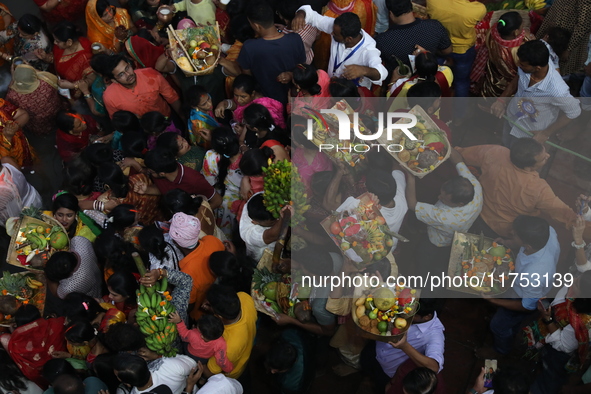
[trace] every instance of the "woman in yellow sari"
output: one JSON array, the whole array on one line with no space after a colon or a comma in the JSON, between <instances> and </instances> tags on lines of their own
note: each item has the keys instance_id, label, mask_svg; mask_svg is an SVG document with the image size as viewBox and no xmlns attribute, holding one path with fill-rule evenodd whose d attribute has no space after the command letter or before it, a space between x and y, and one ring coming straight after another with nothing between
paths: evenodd
<instances>
[{"instance_id":1,"label":"woman in yellow sari","mask_svg":"<svg viewBox=\"0 0 591 394\"><path fill-rule=\"evenodd\" d=\"M86 11L86 21L88 29L87 35L90 42L94 43L96 42L101 44L108 50L119 52L123 49L123 43L129 36L137 31L128 13L125 9L111 6L107 0L91 0L87 2Z\"/></svg>"},{"instance_id":2,"label":"woman in yellow sari","mask_svg":"<svg viewBox=\"0 0 591 394\"><path fill-rule=\"evenodd\" d=\"M4 99L0 99L0 157L10 157L17 163L19 167L27 166L31 166L36 158L33 150L23 132L22 127L29 121L29 116L27 112L17 107Z\"/></svg>"},{"instance_id":3,"label":"woman in yellow sari","mask_svg":"<svg viewBox=\"0 0 591 394\"><path fill-rule=\"evenodd\" d=\"M67 232L67 234L70 239L76 236L81 236L88 239L89 241L94 242L97 236L101 234L101 228L89 217L80 209L78 202L78 198L72 194L62 190L57 193L53 198L52 211L44 211L46 215L54 217L62 225Z\"/></svg>"}]
</instances>

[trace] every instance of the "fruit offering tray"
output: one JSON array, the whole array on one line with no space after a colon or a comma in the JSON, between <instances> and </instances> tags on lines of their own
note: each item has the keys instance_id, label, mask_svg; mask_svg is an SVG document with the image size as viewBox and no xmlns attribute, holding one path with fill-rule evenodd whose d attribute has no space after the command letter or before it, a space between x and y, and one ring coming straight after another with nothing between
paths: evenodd
<instances>
[{"instance_id":1,"label":"fruit offering tray","mask_svg":"<svg viewBox=\"0 0 591 394\"><path fill-rule=\"evenodd\" d=\"M202 26L189 28L181 30L174 30L170 25L167 31L170 44L170 49L171 57L183 72L187 76L207 75L213 73L221 54L221 43L220 39L219 26L216 21L215 25Z\"/></svg>"},{"instance_id":2,"label":"fruit offering tray","mask_svg":"<svg viewBox=\"0 0 591 394\"><path fill-rule=\"evenodd\" d=\"M455 232L448 268L448 275L452 278L451 285L446 289L476 295L483 293L492 296L500 295L510 288L513 277L511 273L515 271L515 261L512 251L504 246L496 243L490 238L473 234ZM453 281L453 277L461 277L462 280Z\"/></svg>"},{"instance_id":3,"label":"fruit offering tray","mask_svg":"<svg viewBox=\"0 0 591 394\"><path fill-rule=\"evenodd\" d=\"M353 297L352 317L362 336L371 339L384 342L397 342L412 325L413 318L419 308L419 291L408 287L395 286L391 288L383 283L374 288L357 288Z\"/></svg>"},{"instance_id":4,"label":"fruit offering tray","mask_svg":"<svg viewBox=\"0 0 591 394\"><path fill-rule=\"evenodd\" d=\"M342 161L352 167L356 167L366 156L362 153L367 151L367 144L362 140L358 138L351 132L351 140L343 140L339 139L339 122L337 117L332 114L323 114L309 107L305 107L308 117L313 120L313 127L312 142L318 147L323 146L322 152L328 155L330 159L336 162ZM351 120L350 129L353 129L355 112L345 100L340 100L330 109L335 109L343 112L347 114ZM358 118L358 129L363 135L368 130L362 120Z\"/></svg>"},{"instance_id":5,"label":"fruit offering tray","mask_svg":"<svg viewBox=\"0 0 591 394\"><path fill-rule=\"evenodd\" d=\"M394 243L390 232L385 220L380 213L375 196L369 193L364 193L356 199L350 198L330 216L322 221L321 225L345 256L352 260L359 269L367 265L379 261L388 255Z\"/></svg>"},{"instance_id":6,"label":"fruit offering tray","mask_svg":"<svg viewBox=\"0 0 591 394\"><path fill-rule=\"evenodd\" d=\"M392 139L388 141L386 132L378 138L378 142L388 145L391 144L399 144L405 148L399 152L394 152L387 150L400 164L418 178L422 178L434 170L450 157L450 144L445 133L436 124L426 112L419 106L415 106L408 113L416 116L417 120L417 124L409 130L417 140L412 140L401 129L395 129L392 134ZM408 119L404 118L395 123L397 124L409 123Z\"/></svg>"},{"instance_id":7,"label":"fruit offering tray","mask_svg":"<svg viewBox=\"0 0 591 394\"><path fill-rule=\"evenodd\" d=\"M312 290L312 287L304 287L302 284L301 274L294 270L291 274L280 274L271 271L272 263L272 253L269 249L265 249L263 256L254 271L251 289L251 293L257 310L274 318L281 314L285 314L297 319L304 323L311 321L312 316L311 311L311 307L308 299Z\"/></svg>"},{"instance_id":8,"label":"fruit offering tray","mask_svg":"<svg viewBox=\"0 0 591 394\"><path fill-rule=\"evenodd\" d=\"M21 272L12 274L6 270L0 280L0 326L5 327L10 327L14 322L14 315L19 306L26 304L31 304L38 308L41 314L43 314L45 303L46 287L44 274L39 272Z\"/></svg>"},{"instance_id":9,"label":"fruit offering tray","mask_svg":"<svg viewBox=\"0 0 591 394\"><path fill-rule=\"evenodd\" d=\"M20 219L14 222L14 227L9 231L12 235L7 258L7 263L12 265L31 270L38 270L40 269L31 267L30 260L37 254L47 253L47 259L56 251L68 250L69 242L66 230L58 221L51 217L41 213L42 220L28 216L24 216Z\"/></svg>"}]
</instances>

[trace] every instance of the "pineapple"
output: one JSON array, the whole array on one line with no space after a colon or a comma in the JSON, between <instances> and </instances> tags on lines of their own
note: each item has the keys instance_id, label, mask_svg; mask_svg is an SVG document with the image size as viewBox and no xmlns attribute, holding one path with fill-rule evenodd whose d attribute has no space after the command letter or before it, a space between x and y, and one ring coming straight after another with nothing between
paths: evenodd
<instances>
[{"instance_id":1,"label":"pineapple","mask_svg":"<svg viewBox=\"0 0 591 394\"><path fill-rule=\"evenodd\" d=\"M274 273L270 272L266 267L261 269L255 269L253 276L253 288L256 290L261 290L265 284L272 282L276 282L280 281L281 277L279 274Z\"/></svg>"},{"instance_id":2,"label":"pineapple","mask_svg":"<svg viewBox=\"0 0 591 394\"><path fill-rule=\"evenodd\" d=\"M42 215L41 217L42 212L41 210L35 207L25 207L21 212L20 216L22 219L25 215L26 216L32 217L36 219L42 220Z\"/></svg>"},{"instance_id":3,"label":"pineapple","mask_svg":"<svg viewBox=\"0 0 591 394\"><path fill-rule=\"evenodd\" d=\"M31 292L27 284L27 279L26 275L16 274L12 275L9 271L5 271L2 278L0 280L0 291L4 292L6 289L6 293L15 296L20 299L25 298L29 298L31 294L28 294Z\"/></svg>"}]
</instances>

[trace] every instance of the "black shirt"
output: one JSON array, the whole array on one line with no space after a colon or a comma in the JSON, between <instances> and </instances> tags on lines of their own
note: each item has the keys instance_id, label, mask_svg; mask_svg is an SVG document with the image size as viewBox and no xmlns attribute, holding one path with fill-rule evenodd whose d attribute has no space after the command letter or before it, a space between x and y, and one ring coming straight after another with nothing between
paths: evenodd
<instances>
[{"instance_id":1,"label":"black shirt","mask_svg":"<svg viewBox=\"0 0 591 394\"><path fill-rule=\"evenodd\" d=\"M289 84L283 84L277 81L277 77L283 72L292 71L298 64L305 63L306 59L306 55L304 45L299 34L292 33L275 40L255 39L250 39L245 42L241 50L237 60L240 66L244 70L250 70L252 74L257 80L262 90L264 96L272 98L284 104L287 103Z\"/></svg>"},{"instance_id":2,"label":"black shirt","mask_svg":"<svg viewBox=\"0 0 591 394\"><path fill-rule=\"evenodd\" d=\"M430 19L426 20L417 19L410 24L400 25L391 25L390 29L383 33L377 35L375 39L377 49L381 50L381 56L385 66L390 74L398 65L396 58L397 58L410 67L410 62L408 58L415 50L415 45L419 45L434 54L438 51L446 49L452 45L451 41L448 35L447 31L439 21Z\"/></svg>"}]
</instances>

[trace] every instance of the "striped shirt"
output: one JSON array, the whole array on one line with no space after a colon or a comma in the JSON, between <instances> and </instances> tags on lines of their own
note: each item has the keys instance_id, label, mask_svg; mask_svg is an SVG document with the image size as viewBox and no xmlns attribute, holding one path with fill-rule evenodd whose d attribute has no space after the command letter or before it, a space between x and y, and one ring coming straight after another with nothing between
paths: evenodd
<instances>
[{"instance_id":1,"label":"striped shirt","mask_svg":"<svg viewBox=\"0 0 591 394\"><path fill-rule=\"evenodd\" d=\"M539 131L544 130L554 123L558 118L560 111L564 112L569 119L577 118L581 112L579 101L570 94L569 88L555 68L549 67L548 73L544 79L533 86L529 86L531 74L527 74L518 68L519 83L517 93L508 106L507 115L511 120L529 131ZM511 129L511 135L518 138L531 137L513 125Z\"/></svg>"}]
</instances>

